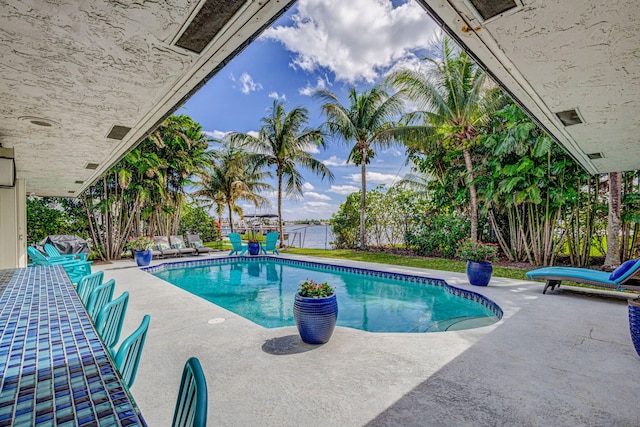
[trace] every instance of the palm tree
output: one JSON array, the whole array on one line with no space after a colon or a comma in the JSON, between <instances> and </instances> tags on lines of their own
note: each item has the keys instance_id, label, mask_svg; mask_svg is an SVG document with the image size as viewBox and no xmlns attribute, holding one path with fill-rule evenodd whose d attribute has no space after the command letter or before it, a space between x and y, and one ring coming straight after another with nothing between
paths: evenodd
<instances>
[{"instance_id":1,"label":"palm tree","mask_svg":"<svg viewBox=\"0 0 640 427\"><path fill-rule=\"evenodd\" d=\"M428 152L430 146L441 145L447 149L462 150L467 173L466 180L469 190L471 230L471 240L475 242L478 236L478 205L471 149L475 145L479 126L485 122L488 116L488 110L483 103L486 75L471 59L465 52L456 47L451 39L444 37L440 43L440 58L426 58L432 65L430 72L426 74L416 70L403 70L392 74L389 78L393 85L397 87L411 100L426 111L412 114L412 119L421 118L429 129L430 137L423 141L423 150Z\"/></svg>"},{"instance_id":2,"label":"palm tree","mask_svg":"<svg viewBox=\"0 0 640 427\"><path fill-rule=\"evenodd\" d=\"M283 231L282 208L283 189L289 195L302 195L302 187L304 180L296 166L300 166L309 170L323 179L328 178L331 183L334 178L333 174L323 163L316 159L308 152L308 148L312 145L324 147L325 143L321 130L306 127L308 120L308 110L299 106L286 113L282 102L274 101L269 116L262 119L262 124L257 136L241 133L235 133L230 137L236 141L241 141L254 151L249 157L251 163L260 168L274 167L278 183L278 212L279 230L282 242Z\"/></svg>"},{"instance_id":3,"label":"palm tree","mask_svg":"<svg viewBox=\"0 0 640 427\"><path fill-rule=\"evenodd\" d=\"M242 217L243 211L237 202L242 200L252 202L256 207L268 205L268 200L257 193L273 188L263 180L269 177L270 173L261 171L251 164L246 150L240 145L231 140L225 140L217 140L220 144L219 148L210 152L212 164L208 170L208 175L195 185L200 188L194 192L193 196L206 199L217 206L216 212L221 218L223 209L227 208L231 230L233 233L233 214L235 213Z\"/></svg>"},{"instance_id":4,"label":"palm tree","mask_svg":"<svg viewBox=\"0 0 640 427\"><path fill-rule=\"evenodd\" d=\"M365 208L366 202L366 166L375 155L374 148L384 148L390 146L395 140L402 128L396 125L393 119L401 114L403 102L397 93L391 96L381 86L376 86L359 94L355 88L351 88L349 94L350 105L347 107L342 105L336 95L327 90L320 90L314 95L324 102L321 110L326 117L325 127L329 133L344 140L347 144L352 143L354 144L347 160L361 167L360 242L360 248L366 248Z\"/></svg>"}]
</instances>

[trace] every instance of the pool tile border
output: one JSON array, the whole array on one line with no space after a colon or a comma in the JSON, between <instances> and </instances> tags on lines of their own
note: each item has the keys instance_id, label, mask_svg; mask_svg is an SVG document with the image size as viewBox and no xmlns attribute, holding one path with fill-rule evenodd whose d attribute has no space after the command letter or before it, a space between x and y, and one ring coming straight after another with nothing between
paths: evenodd
<instances>
[{"instance_id":1,"label":"pool tile border","mask_svg":"<svg viewBox=\"0 0 640 427\"><path fill-rule=\"evenodd\" d=\"M312 261L300 260L270 256L259 255L250 257L244 256L221 258L211 258L199 260L178 261L163 263L157 265L141 268L141 270L151 274L167 269L188 267L195 266L227 264L231 262L237 262L241 260L248 263L266 261L264 260L275 261L279 263L303 267L308 266L331 270L399 280L414 283L420 283L443 287L451 294L474 301L482 305L494 313L499 321L503 316L503 311L495 302L484 296L478 293L450 285L444 279L439 279L402 273L388 272L377 270L358 267L346 266L330 264Z\"/></svg>"}]
</instances>

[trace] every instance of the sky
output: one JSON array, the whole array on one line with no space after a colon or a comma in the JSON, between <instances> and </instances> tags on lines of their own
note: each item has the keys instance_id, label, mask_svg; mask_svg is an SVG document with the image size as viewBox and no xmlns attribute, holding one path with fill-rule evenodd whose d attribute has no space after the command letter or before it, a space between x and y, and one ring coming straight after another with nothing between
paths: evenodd
<instances>
[{"instance_id":1,"label":"sky","mask_svg":"<svg viewBox=\"0 0 640 427\"><path fill-rule=\"evenodd\" d=\"M309 126L316 127L322 125L321 102L311 97L316 90L325 88L336 94L344 105L348 106L347 93L352 86L361 91L379 82L386 74L397 68L418 67L436 38L437 26L414 0L299 0L294 6L237 56L190 99L177 113L188 115L201 124L208 136L220 138L229 132L258 132L262 118L268 115L274 100L283 101L287 112L298 106L309 109ZM361 181L360 166L345 162L351 146L339 139L328 139L326 149L313 147L312 155L330 168L335 177L334 183L323 181L308 170L300 169L305 180L302 197L284 199L283 204L284 221L310 219L329 219L350 194L360 189ZM371 190L380 184L391 185L410 172L403 147L397 146L378 152L367 168L367 189ZM277 213L277 192L261 193L272 202L272 207L259 209L248 203L239 202L245 214L264 213Z\"/></svg>"}]
</instances>

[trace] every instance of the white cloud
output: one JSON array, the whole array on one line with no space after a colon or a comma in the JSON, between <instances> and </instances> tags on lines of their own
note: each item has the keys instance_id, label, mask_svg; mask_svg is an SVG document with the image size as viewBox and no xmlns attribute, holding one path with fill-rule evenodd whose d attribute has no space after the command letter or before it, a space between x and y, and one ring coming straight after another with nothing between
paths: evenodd
<instances>
[{"instance_id":1,"label":"white cloud","mask_svg":"<svg viewBox=\"0 0 640 427\"><path fill-rule=\"evenodd\" d=\"M315 86L311 86L311 84L306 84L308 85L303 88L299 89L299 94L308 96L312 96L317 90L324 89L326 88L326 80L320 77L317 80L317 81Z\"/></svg>"},{"instance_id":2,"label":"white cloud","mask_svg":"<svg viewBox=\"0 0 640 427\"><path fill-rule=\"evenodd\" d=\"M203 132L207 137L215 139L222 139L229 133L231 132L227 131L213 130L215 131L205 131Z\"/></svg>"},{"instance_id":3,"label":"white cloud","mask_svg":"<svg viewBox=\"0 0 640 427\"><path fill-rule=\"evenodd\" d=\"M293 24L289 26L278 26L267 29L263 36L280 42L295 55L291 66L309 71L325 68L335 73L336 79L350 83L361 81L374 82L395 63L399 61L410 63L415 59L414 50L429 48L437 27L422 8L414 1L408 1L394 9L391 0L352 0L347 2L342 0L299 0L297 13L292 16ZM300 90L300 94L306 94L308 87Z\"/></svg>"},{"instance_id":4,"label":"white cloud","mask_svg":"<svg viewBox=\"0 0 640 427\"><path fill-rule=\"evenodd\" d=\"M346 159L342 159L334 155L327 159L321 162L327 166L332 166L336 167L341 166L347 166Z\"/></svg>"},{"instance_id":5,"label":"white cloud","mask_svg":"<svg viewBox=\"0 0 640 427\"><path fill-rule=\"evenodd\" d=\"M336 193L342 195L347 195L351 194L360 190L360 188L358 187L353 186L349 185L333 185L326 191Z\"/></svg>"},{"instance_id":6,"label":"white cloud","mask_svg":"<svg viewBox=\"0 0 640 427\"><path fill-rule=\"evenodd\" d=\"M231 75L230 78L232 81L239 81L241 85L240 90L243 94L247 95L252 92L262 89L262 84L253 81L253 79L248 73L244 72L238 80L236 80L235 76Z\"/></svg>"},{"instance_id":7,"label":"white cloud","mask_svg":"<svg viewBox=\"0 0 640 427\"><path fill-rule=\"evenodd\" d=\"M308 192L304 192L304 197L305 199L309 198L315 200L331 200L331 198L330 197L323 194L317 193L318 192L306 191Z\"/></svg>"},{"instance_id":8,"label":"white cloud","mask_svg":"<svg viewBox=\"0 0 640 427\"><path fill-rule=\"evenodd\" d=\"M273 92L269 93L268 97L275 99L275 100L283 102L286 101L286 94L277 94L279 93L275 91L271 91Z\"/></svg>"},{"instance_id":9,"label":"white cloud","mask_svg":"<svg viewBox=\"0 0 640 427\"><path fill-rule=\"evenodd\" d=\"M306 182L302 185L303 192L304 191L311 191L315 189L315 188L312 183Z\"/></svg>"},{"instance_id":10,"label":"white cloud","mask_svg":"<svg viewBox=\"0 0 640 427\"><path fill-rule=\"evenodd\" d=\"M322 207L331 206L331 204L324 202L306 202L305 204L306 206L317 207Z\"/></svg>"},{"instance_id":11,"label":"white cloud","mask_svg":"<svg viewBox=\"0 0 640 427\"><path fill-rule=\"evenodd\" d=\"M259 133L258 131L248 131L247 134L256 138L258 137Z\"/></svg>"},{"instance_id":12,"label":"white cloud","mask_svg":"<svg viewBox=\"0 0 640 427\"><path fill-rule=\"evenodd\" d=\"M312 143L310 143L301 148L311 154L315 154L320 153L318 146Z\"/></svg>"},{"instance_id":13,"label":"white cloud","mask_svg":"<svg viewBox=\"0 0 640 427\"><path fill-rule=\"evenodd\" d=\"M366 173L367 183L382 184L391 184L400 179L396 174L386 174L375 172L368 172ZM361 182L361 174L359 173L349 175L349 178L354 182Z\"/></svg>"}]
</instances>

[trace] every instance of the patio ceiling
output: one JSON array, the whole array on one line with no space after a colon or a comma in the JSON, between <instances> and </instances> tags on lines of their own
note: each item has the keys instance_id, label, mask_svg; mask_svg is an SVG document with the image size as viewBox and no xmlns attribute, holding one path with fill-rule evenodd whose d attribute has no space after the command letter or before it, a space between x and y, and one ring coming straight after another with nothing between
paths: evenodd
<instances>
[{"instance_id":1,"label":"patio ceiling","mask_svg":"<svg viewBox=\"0 0 640 427\"><path fill-rule=\"evenodd\" d=\"M640 4L635 0L560 0L417 0L438 20L446 27L448 32L469 50L484 66L557 141L590 173L599 173L640 169L640 25ZM583 123L564 125L557 113L577 110L577 114L568 113L564 116L571 122L577 120Z\"/></svg>"},{"instance_id":2,"label":"patio ceiling","mask_svg":"<svg viewBox=\"0 0 640 427\"><path fill-rule=\"evenodd\" d=\"M162 2L64 1L8 0L0 8L0 76L0 101L3 113L0 117L0 144L14 148L18 177L26 179L28 193L46 196L77 196L119 159L259 33L293 3L289 0L242 1L224 0L169 0ZM589 0L544 1L540 0L417 0L457 39L586 170L592 173L640 169L639 112L640 82L640 5L634 0L593 1ZM555 113L577 110L576 115L567 114L569 120L578 118L582 123L566 126ZM506 11L484 20L495 9Z\"/></svg>"},{"instance_id":3,"label":"patio ceiling","mask_svg":"<svg viewBox=\"0 0 640 427\"><path fill-rule=\"evenodd\" d=\"M176 109L202 84L213 75L246 44L290 6L291 0L244 1L240 0L170 0L155 2L9 0L3 1L0 10L0 76L0 103L3 113L0 117L0 143L7 148L14 147L18 178L26 179L28 194L73 197L78 195L134 146L165 117Z\"/></svg>"}]
</instances>

